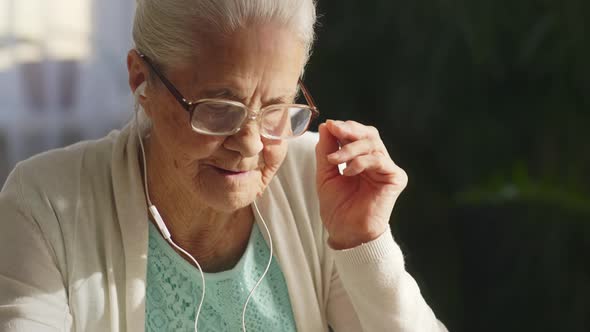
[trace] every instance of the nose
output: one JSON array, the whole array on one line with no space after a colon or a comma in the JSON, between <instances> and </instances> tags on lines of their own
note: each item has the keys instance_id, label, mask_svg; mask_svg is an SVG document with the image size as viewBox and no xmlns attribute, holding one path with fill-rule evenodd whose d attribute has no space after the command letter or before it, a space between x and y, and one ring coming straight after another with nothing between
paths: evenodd
<instances>
[{"instance_id":1,"label":"nose","mask_svg":"<svg viewBox=\"0 0 590 332\"><path fill-rule=\"evenodd\" d=\"M224 147L230 150L238 152L245 158L254 156L260 153L263 148L263 144L261 138L259 124L255 119L248 118L237 133L226 138L224 143Z\"/></svg>"}]
</instances>

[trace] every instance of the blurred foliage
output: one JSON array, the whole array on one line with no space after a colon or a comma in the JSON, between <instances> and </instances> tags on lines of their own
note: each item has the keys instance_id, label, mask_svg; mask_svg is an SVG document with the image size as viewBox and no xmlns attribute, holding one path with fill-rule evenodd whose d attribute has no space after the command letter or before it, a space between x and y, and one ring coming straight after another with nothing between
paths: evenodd
<instances>
[{"instance_id":1,"label":"blurred foliage","mask_svg":"<svg viewBox=\"0 0 590 332\"><path fill-rule=\"evenodd\" d=\"M319 105L323 118L351 119L376 126L395 161L410 174L410 184L398 202L392 220L395 235L406 255L408 269L417 280L426 299L451 331L590 331L590 271L589 262L590 212L590 116L590 43L587 36L590 8L589 0L486 0L390 1L319 0L320 23L317 43L306 73L306 82Z\"/></svg>"},{"instance_id":2,"label":"blurred foliage","mask_svg":"<svg viewBox=\"0 0 590 332\"><path fill-rule=\"evenodd\" d=\"M515 201L526 202L559 208L563 210L586 215L590 220L590 197L583 194L572 189L563 188L560 183L552 183L553 178L541 179L541 182L535 182L530 177L527 170L522 163L518 163L514 167L511 175L497 174L489 179L489 182L481 185L473 190L464 192L457 195L458 203L464 205L477 205L483 203L499 205L510 203Z\"/></svg>"}]
</instances>

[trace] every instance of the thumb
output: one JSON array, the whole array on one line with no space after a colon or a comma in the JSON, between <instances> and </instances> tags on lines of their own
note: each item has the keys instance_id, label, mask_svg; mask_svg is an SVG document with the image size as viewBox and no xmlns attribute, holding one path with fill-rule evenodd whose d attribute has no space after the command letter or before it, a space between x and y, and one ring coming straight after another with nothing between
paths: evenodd
<instances>
[{"instance_id":1,"label":"thumb","mask_svg":"<svg viewBox=\"0 0 590 332\"><path fill-rule=\"evenodd\" d=\"M340 175L338 165L330 162L327 157L330 154L339 150L339 146L337 138L330 133L325 123L322 123L319 127L319 141L316 146L315 153L316 151L316 160L317 170L316 177L318 184L322 183L321 179L329 178Z\"/></svg>"}]
</instances>

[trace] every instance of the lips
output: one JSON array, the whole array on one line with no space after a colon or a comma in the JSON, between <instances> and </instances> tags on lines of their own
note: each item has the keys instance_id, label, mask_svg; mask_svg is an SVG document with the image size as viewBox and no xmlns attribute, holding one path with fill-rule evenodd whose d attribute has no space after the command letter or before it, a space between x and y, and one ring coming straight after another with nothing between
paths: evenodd
<instances>
[{"instance_id":1,"label":"lips","mask_svg":"<svg viewBox=\"0 0 590 332\"><path fill-rule=\"evenodd\" d=\"M232 174L242 174L247 172L249 171L238 171L228 170L220 168L215 168L219 171L223 173Z\"/></svg>"},{"instance_id":2,"label":"lips","mask_svg":"<svg viewBox=\"0 0 590 332\"><path fill-rule=\"evenodd\" d=\"M223 174L231 175L244 174L250 172L250 170L246 169L247 170L232 169L228 169L212 165L209 165L217 171Z\"/></svg>"}]
</instances>

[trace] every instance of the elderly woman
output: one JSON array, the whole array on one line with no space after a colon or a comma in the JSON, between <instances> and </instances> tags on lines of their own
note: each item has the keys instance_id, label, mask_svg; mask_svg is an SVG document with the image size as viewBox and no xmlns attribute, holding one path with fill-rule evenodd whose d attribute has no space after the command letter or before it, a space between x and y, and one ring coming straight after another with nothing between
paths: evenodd
<instances>
[{"instance_id":1,"label":"elderly woman","mask_svg":"<svg viewBox=\"0 0 590 332\"><path fill-rule=\"evenodd\" d=\"M304 133L318 109L300 79L309 55L314 35L315 9L313 0L138 0L133 32L135 47L127 56L129 84L136 98L136 118L122 130L112 132L107 137L42 154L17 165L0 194L0 330L7 331L239 331L446 331L426 304L413 278L405 271L402 253L392 238L388 223L394 202L407 183L406 174L391 159L376 129L351 121L328 121L319 126L319 134ZM308 104L294 104L299 90Z\"/></svg>"}]
</instances>

